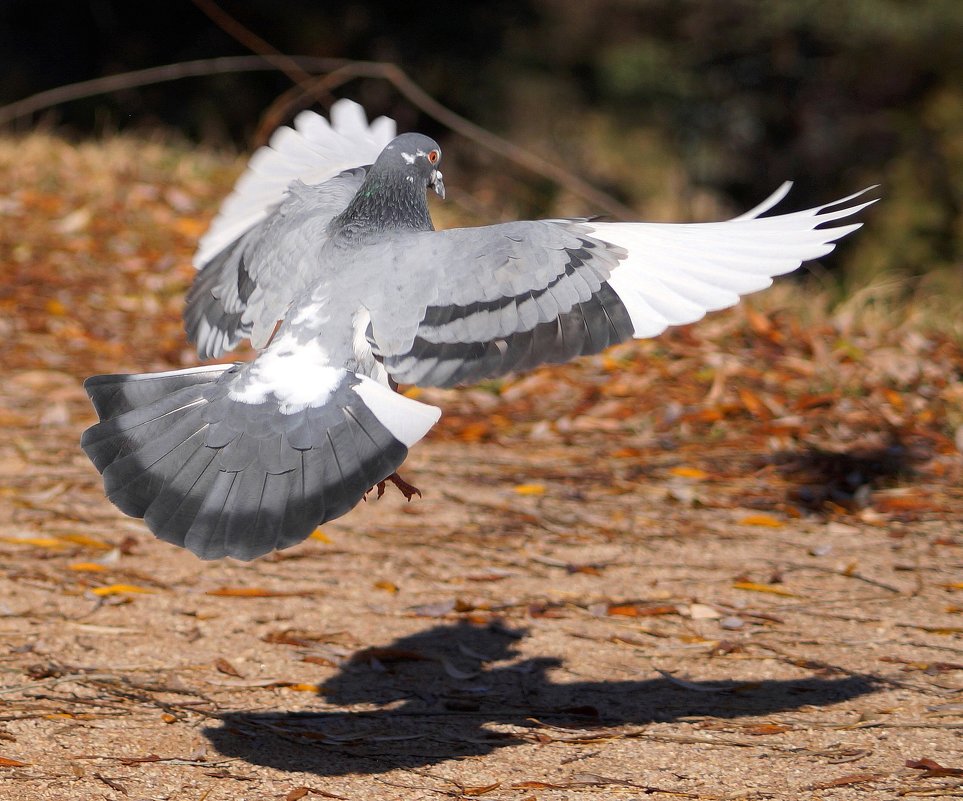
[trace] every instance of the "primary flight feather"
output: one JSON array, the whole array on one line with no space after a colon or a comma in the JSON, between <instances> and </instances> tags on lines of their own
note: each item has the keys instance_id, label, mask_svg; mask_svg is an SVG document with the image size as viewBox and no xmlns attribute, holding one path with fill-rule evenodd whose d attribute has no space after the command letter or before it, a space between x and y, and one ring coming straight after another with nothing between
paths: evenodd
<instances>
[{"instance_id":1,"label":"primary flight feather","mask_svg":"<svg viewBox=\"0 0 963 801\"><path fill-rule=\"evenodd\" d=\"M831 251L835 241L859 227L859 223L832 225L873 203L855 201L863 192L808 211L761 217L788 193L788 182L752 211L729 221L697 224L619 223L558 219L434 231L426 201L429 187L444 197L438 144L422 134L394 135L394 122L382 118L369 125L360 106L341 100L332 108L332 124L307 111L257 152L194 257L198 272L184 313L188 336L202 357L219 357L248 337L260 352L253 361L152 374L94 376L85 385L101 421L83 433L82 446L103 476L107 497L125 513L142 518L156 535L208 559L229 556L247 560L304 540L318 524L349 511L374 486L394 476L410 448L440 417L440 410L394 392L397 383L445 387L594 353L632 337L648 337L736 303L740 295L766 288L776 276Z\"/></svg>"}]
</instances>

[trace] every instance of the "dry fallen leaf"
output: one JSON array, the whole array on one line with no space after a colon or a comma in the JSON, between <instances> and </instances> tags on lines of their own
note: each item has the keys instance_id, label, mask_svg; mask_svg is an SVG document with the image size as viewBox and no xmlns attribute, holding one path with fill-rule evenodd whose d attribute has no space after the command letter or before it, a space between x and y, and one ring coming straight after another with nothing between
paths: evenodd
<instances>
[{"instance_id":1,"label":"dry fallen leaf","mask_svg":"<svg viewBox=\"0 0 963 801\"><path fill-rule=\"evenodd\" d=\"M743 525L777 528L783 527L785 523L774 517L764 514L753 514L741 518L738 522Z\"/></svg>"},{"instance_id":2,"label":"dry fallen leaf","mask_svg":"<svg viewBox=\"0 0 963 801\"><path fill-rule=\"evenodd\" d=\"M842 776L835 779L810 785L810 789L817 790L834 788L876 781L886 777L884 774L874 773L856 773Z\"/></svg>"},{"instance_id":3,"label":"dry fallen leaf","mask_svg":"<svg viewBox=\"0 0 963 801\"><path fill-rule=\"evenodd\" d=\"M60 540L89 548L100 550L109 550L115 546L101 540L82 534L74 533L69 534L62 534L58 536Z\"/></svg>"},{"instance_id":4,"label":"dry fallen leaf","mask_svg":"<svg viewBox=\"0 0 963 801\"><path fill-rule=\"evenodd\" d=\"M460 790L461 795L475 797L483 795L493 791L501 786L501 783L497 781L491 784L481 786L469 787L461 786L459 792Z\"/></svg>"},{"instance_id":5,"label":"dry fallen leaf","mask_svg":"<svg viewBox=\"0 0 963 801\"><path fill-rule=\"evenodd\" d=\"M106 566L97 562L75 562L67 566L69 570L80 572L104 572L108 570Z\"/></svg>"},{"instance_id":6,"label":"dry fallen leaf","mask_svg":"<svg viewBox=\"0 0 963 801\"><path fill-rule=\"evenodd\" d=\"M90 591L94 595L103 597L124 594L148 594L157 592L157 590L141 586L126 584L113 584L105 586L92 588Z\"/></svg>"},{"instance_id":7,"label":"dry fallen leaf","mask_svg":"<svg viewBox=\"0 0 963 801\"><path fill-rule=\"evenodd\" d=\"M758 736L781 733L793 730L793 727L785 724L765 723L748 725L741 730L747 734Z\"/></svg>"},{"instance_id":8,"label":"dry fallen leaf","mask_svg":"<svg viewBox=\"0 0 963 801\"><path fill-rule=\"evenodd\" d=\"M736 589L755 592L772 594L784 597L800 597L799 595L777 586L749 581L735 581L732 586Z\"/></svg>"},{"instance_id":9,"label":"dry fallen leaf","mask_svg":"<svg viewBox=\"0 0 963 801\"><path fill-rule=\"evenodd\" d=\"M227 660L223 658L217 658L214 662L215 667L219 672L239 678L243 678L243 675Z\"/></svg>"},{"instance_id":10,"label":"dry fallen leaf","mask_svg":"<svg viewBox=\"0 0 963 801\"><path fill-rule=\"evenodd\" d=\"M698 468L685 466L678 466L672 468L669 472L674 476L697 480L708 478L708 473Z\"/></svg>"},{"instance_id":11,"label":"dry fallen leaf","mask_svg":"<svg viewBox=\"0 0 963 801\"><path fill-rule=\"evenodd\" d=\"M48 549L62 549L67 546L64 541L58 538L50 537L36 537L24 536L0 535L0 542L4 542L9 544L26 545Z\"/></svg>"},{"instance_id":12,"label":"dry fallen leaf","mask_svg":"<svg viewBox=\"0 0 963 801\"><path fill-rule=\"evenodd\" d=\"M945 777L959 777L963 776L963 768L951 768L943 766L934 760L929 758L923 758L919 760L906 760L906 767L926 771L922 774L924 778Z\"/></svg>"},{"instance_id":13,"label":"dry fallen leaf","mask_svg":"<svg viewBox=\"0 0 963 801\"><path fill-rule=\"evenodd\" d=\"M320 590L286 591L273 590L259 587L228 587L224 586L213 590L206 591L205 595L223 597L252 598L291 597L307 597L322 594Z\"/></svg>"},{"instance_id":14,"label":"dry fallen leaf","mask_svg":"<svg viewBox=\"0 0 963 801\"><path fill-rule=\"evenodd\" d=\"M680 613L677 606L668 604L656 605L649 605L630 603L614 603L607 606L606 614L613 616L638 617L657 616Z\"/></svg>"}]
</instances>

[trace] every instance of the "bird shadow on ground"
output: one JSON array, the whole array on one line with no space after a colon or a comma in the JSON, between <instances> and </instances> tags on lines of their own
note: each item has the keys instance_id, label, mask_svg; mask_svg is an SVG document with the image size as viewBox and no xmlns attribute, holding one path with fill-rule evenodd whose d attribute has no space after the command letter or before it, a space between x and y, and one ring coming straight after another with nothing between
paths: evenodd
<instances>
[{"instance_id":1,"label":"bird shadow on ground","mask_svg":"<svg viewBox=\"0 0 963 801\"><path fill-rule=\"evenodd\" d=\"M727 680L695 684L666 678L631 681L599 681L553 682L548 672L563 666L559 659L542 657L519 660L517 644L527 632L498 626L479 626L463 623L435 627L356 654L319 692L326 703L364 709L290 712L229 712L221 715L221 726L205 728L205 734L219 754L279 770L333 776L351 773L376 774L399 768L421 767L454 758L482 755L530 740L537 731L564 738L564 729L604 729L629 724L663 723L703 717L730 719L755 716L812 706L827 706L876 691L872 677L851 676L746 682ZM497 723L532 729L522 735L498 730ZM502 667L492 663L514 659Z\"/></svg>"},{"instance_id":2,"label":"bird shadow on ground","mask_svg":"<svg viewBox=\"0 0 963 801\"><path fill-rule=\"evenodd\" d=\"M774 465L789 485L788 497L791 502L815 511L825 510L828 503L848 509L858 509L868 504L869 491L888 486L896 486L911 480L917 465L932 457L931 449L922 441L905 440L895 433L890 433L884 443L875 442L841 450L828 450L812 446L801 450L777 452L766 457L766 462Z\"/></svg>"}]
</instances>

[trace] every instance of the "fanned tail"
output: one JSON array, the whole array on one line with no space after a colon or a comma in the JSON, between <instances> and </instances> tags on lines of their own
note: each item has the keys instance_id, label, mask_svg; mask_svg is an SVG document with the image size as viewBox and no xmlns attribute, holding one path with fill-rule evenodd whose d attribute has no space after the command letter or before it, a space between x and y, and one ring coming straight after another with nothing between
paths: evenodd
<instances>
[{"instance_id":1,"label":"fanned tail","mask_svg":"<svg viewBox=\"0 0 963 801\"><path fill-rule=\"evenodd\" d=\"M304 540L319 524L350 511L371 487L394 472L406 458L408 447L423 436L438 418L438 409L398 395L372 379L330 366L305 379L314 396L293 399L256 384L247 365L220 365L156 374L94 376L84 384L101 421L83 433L81 446L103 476L106 496L126 514L143 519L158 538L186 548L205 560L229 556L246 561Z\"/></svg>"}]
</instances>

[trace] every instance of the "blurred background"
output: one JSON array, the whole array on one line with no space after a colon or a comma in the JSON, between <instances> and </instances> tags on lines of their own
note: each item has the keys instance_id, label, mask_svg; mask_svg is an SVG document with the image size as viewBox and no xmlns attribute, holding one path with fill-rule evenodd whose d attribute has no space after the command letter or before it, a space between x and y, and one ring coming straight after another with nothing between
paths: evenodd
<instances>
[{"instance_id":1,"label":"blurred background","mask_svg":"<svg viewBox=\"0 0 963 801\"><path fill-rule=\"evenodd\" d=\"M59 86L160 65L269 52L333 59L391 62L440 104L587 181L618 204L648 219L700 219L750 208L786 179L795 179L794 207L814 205L878 183L885 199L866 217L872 234L852 238L831 266L844 268L849 286L891 275L916 288L935 274L958 280L963 258L963 4L955 0L783 0L777 3L706 0L493 0L482 3L315 0L169 0L163 3L132 3L127 0L4 0L0 6L0 107ZM404 129L419 129L441 140L456 207L479 222L516 215L584 214L605 211L543 174L528 171L452 131L380 77L355 77L307 95L292 94L293 78L277 68L190 77L70 100L7 119L4 128L13 133L40 128L74 139L132 133L245 152L260 142L273 122L288 122L301 107L323 108L339 95L357 99L372 116L388 114ZM296 62L313 75L339 64Z\"/></svg>"}]
</instances>

